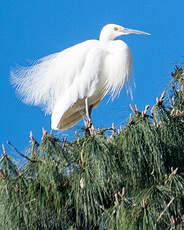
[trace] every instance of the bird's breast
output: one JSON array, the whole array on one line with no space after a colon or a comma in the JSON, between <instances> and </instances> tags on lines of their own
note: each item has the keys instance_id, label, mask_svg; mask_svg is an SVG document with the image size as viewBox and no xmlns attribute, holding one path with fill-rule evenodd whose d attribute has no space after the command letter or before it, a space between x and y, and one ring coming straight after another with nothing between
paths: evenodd
<instances>
[{"instance_id":1,"label":"bird's breast","mask_svg":"<svg viewBox=\"0 0 184 230\"><path fill-rule=\"evenodd\" d=\"M104 58L104 62L103 71L102 75L103 75L106 81L107 87L109 91L111 90L113 94L119 93L125 81L128 80L129 76L130 76L132 60L130 51L126 43L122 42L124 41L112 41L108 43L108 46L106 46L106 54Z\"/></svg>"}]
</instances>

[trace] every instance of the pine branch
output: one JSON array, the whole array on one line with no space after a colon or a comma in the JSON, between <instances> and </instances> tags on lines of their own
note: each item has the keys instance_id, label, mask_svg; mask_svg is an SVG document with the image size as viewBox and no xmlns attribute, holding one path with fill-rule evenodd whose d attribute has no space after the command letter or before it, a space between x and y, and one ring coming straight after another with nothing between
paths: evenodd
<instances>
[{"instance_id":1,"label":"pine branch","mask_svg":"<svg viewBox=\"0 0 184 230\"><path fill-rule=\"evenodd\" d=\"M28 157L19 151L17 149L10 141L7 141L7 145L8 143L12 148L13 149L14 149L16 153L17 153L22 157L26 159L31 162L38 162L35 160L33 160Z\"/></svg>"}]
</instances>

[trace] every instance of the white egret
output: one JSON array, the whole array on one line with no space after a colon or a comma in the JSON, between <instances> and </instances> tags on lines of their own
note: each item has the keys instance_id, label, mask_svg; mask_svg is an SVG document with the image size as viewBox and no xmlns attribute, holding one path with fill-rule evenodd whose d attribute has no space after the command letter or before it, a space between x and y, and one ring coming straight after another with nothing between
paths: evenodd
<instances>
[{"instance_id":1,"label":"white egret","mask_svg":"<svg viewBox=\"0 0 184 230\"><path fill-rule=\"evenodd\" d=\"M120 40L113 40L118 36L130 34L149 34L141 31L129 29L115 24L107 24L101 31L99 40L88 40L57 53L48 56L39 60L37 63L30 67L24 67L11 72L11 78L18 91L22 96L24 102L36 105L42 105L47 114L52 114L51 119L51 123L52 129L58 130L56 129L66 130L72 127L85 116L86 116L88 122L91 122L91 110L98 105L107 93L111 92L113 97L117 96L122 88L125 81L129 79L132 63L130 51L126 43Z\"/></svg>"}]
</instances>

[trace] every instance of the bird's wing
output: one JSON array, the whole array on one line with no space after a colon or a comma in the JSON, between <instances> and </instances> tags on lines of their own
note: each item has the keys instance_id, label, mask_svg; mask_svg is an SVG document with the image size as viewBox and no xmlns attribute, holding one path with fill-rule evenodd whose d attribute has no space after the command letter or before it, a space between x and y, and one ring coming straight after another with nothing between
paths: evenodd
<instances>
[{"instance_id":1,"label":"bird's wing","mask_svg":"<svg viewBox=\"0 0 184 230\"><path fill-rule=\"evenodd\" d=\"M23 101L28 104L41 105L46 112L47 113L52 113L53 109L60 98L70 87L76 79L85 64L86 56L90 49L95 46L99 42L96 40L90 40L76 45L57 53L48 56L37 61L34 65L27 67L22 67L11 71L11 80L12 84L16 87L17 91L22 97ZM81 86L85 83L81 82Z\"/></svg>"},{"instance_id":2,"label":"bird's wing","mask_svg":"<svg viewBox=\"0 0 184 230\"><path fill-rule=\"evenodd\" d=\"M11 72L11 82L15 85L18 92L21 95L24 102L36 105L41 105L47 113L52 113L52 129L59 129L58 125L62 117L65 118L66 122L62 122L63 126L63 129L67 129L69 123L74 124L81 119L84 114L83 111L83 103L84 98L93 96L99 80L98 76L101 70L104 52L97 40L89 40L69 48L63 51L48 56L39 60L35 65L28 67L23 67L17 70ZM96 106L98 96L94 96L89 100ZM101 90L97 90L98 93ZM81 105L82 109L79 109ZM69 114L70 120L68 117ZM102 92L100 92L101 96Z\"/></svg>"},{"instance_id":3,"label":"bird's wing","mask_svg":"<svg viewBox=\"0 0 184 230\"><path fill-rule=\"evenodd\" d=\"M61 129L65 130L70 128L78 122L85 114L85 98L89 98L89 105L94 108L102 99L106 95L105 79L103 79L103 63L106 52L101 46L98 41L97 43L89 44L88 49L84 55L81 60L84 63L78 71L74 73L76 75L70 85L62 94L58 99L54 107L52 114L51 120L53 129Z\"/></svg>"}]
</instances>

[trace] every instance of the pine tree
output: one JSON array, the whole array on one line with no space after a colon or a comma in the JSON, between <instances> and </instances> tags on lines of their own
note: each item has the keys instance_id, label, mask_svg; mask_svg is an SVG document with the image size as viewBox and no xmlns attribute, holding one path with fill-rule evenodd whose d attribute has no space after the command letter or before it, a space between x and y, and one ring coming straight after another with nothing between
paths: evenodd
<instances>
[{"instance_id":1,"label":"pine tree","mask_svg":"<svg viewBox=\"0 0 184 230\"><path fill-rule=\"evenodd\" d=\"M96 130L96 134L91 137L87 131L83 136L76 135L76 140L71 142L66 139L61 140L44 131L42 139L39 144L31 134L31 144L25 154L21 153L9 142L14 149L24 160L24 164L20 165L16 160L7 153L4 145L1 159L0 178L0 229L7 230L41 229L46 230L63 230L68 229L93 230L157 230L184 229L184 150L183 146L184 136L184 84L183 71L182 67L176 67L167 90L158 99L149 114L147 105L144 111L139 112L137 107L130 106L133 113L125 126L117 130L112 126L112 135L108 136L109 129Z\"/></svg>"}]
</instances>

